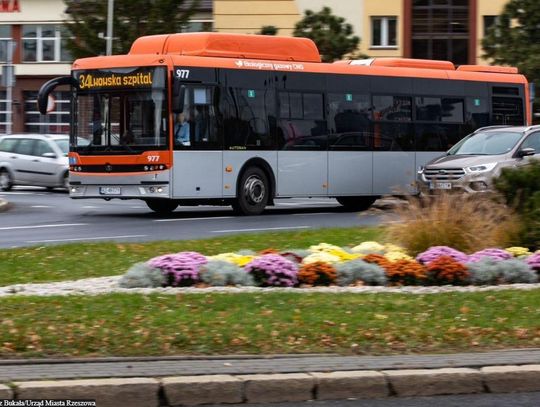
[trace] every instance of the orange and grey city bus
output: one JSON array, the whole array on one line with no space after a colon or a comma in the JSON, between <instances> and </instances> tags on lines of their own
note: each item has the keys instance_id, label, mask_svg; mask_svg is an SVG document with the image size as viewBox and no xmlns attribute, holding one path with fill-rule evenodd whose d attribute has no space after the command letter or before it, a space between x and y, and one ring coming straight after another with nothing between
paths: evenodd
<instances>
[{"instance_id":1,"label":"orange and grey city bus","mask_svg":"<svg viewBox=\"0 0 540 407\"><path fill-rule=\"evenodd\" d=\"M379 196L400 191L414 193L417 168L479 127L501 124L523 125L531 122L527 79L511 67L463 65L456 68L451 62L392 58L321 63L317 47L309 39L220 33L187 33L141 37L135 40L128 55L104 56L78 59L73 63L71 75L53 79L42 86L38 98L41 112L45 112L49 93L58 85L70 86L72 93L70 164L70 194L71 198L142 199L155 212L169 212L181 205L215 204L230 205L242 214L258 214L277 199L295 197L329 197L354 210L366 209Z\"/></svg>"}]
</instances>

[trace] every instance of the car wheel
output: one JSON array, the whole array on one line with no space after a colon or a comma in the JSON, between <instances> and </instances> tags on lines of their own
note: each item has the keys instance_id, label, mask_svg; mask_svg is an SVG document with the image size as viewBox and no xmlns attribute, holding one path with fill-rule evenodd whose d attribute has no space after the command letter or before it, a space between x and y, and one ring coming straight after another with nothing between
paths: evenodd
<instances>
[{"instance_id":1,"label":"car wheel","mask_svg":"<svg viewBox=\"0 0 540 407\"><path fill-rule=\"evenodd\" d=\"M7 170L3 169L1 170L0 171L0 188L4 191L8 191L12 189L13 185L13 179L11 175Z\"/></svg>"},{"instance_id":2,"label":"car wheel","mask_svg":"<svg viewBox=\"0 0 540 407\"><path fill-rule=\"evenodd\" d=\"M153 211L160 214L167 214L172 212L178 207L178 203L174 201L165 199L149 199L145 201L148 207Z\"/></svg>"},{"instance_id":3,"label":"car wheel","mask_svg":"<svg viewBox=\"0 0 540 407\"><path fill-rule=\"evenodd\" d=\"M267 177L263 170L258 167L248 167L242 175L236 199L233 203L233 209L238 213L244 215L257 215L263 212L268 202L269 196L269 190Z\"/></svg>"},{"instance_id":4,"label":"car wheel","mask_svg":"<svg viewBox=\"0 0 540 407\"><path fill-rule=\"evenodd\" d=\"M346 210L355 211L362 211L367 209L374 203L377 198L376 196L355 196L351 197L337 197L336 199L341 205L345 207Z\"/></svg>"}]
</instances>

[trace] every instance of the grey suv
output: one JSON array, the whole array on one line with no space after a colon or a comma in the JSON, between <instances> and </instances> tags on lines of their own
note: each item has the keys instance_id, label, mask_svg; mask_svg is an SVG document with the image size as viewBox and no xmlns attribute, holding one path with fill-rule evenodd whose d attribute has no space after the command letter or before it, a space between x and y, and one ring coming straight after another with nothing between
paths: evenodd
<instances>
[{"instance_id":1,"label":"grey suv","mask_svg":"<svg viewBox=\"0 0 540 407\"><path fill-rule=\"evenodd\" d=\"M68 188L68 161L69 137L64 135L20 134L22 135L8 135L0 137L0 189L7 191L11 189L13 185L23 185L44 186L51 189L57 187Z\"/></svg>"},{"instance_id":2,"label":"grey suv","mask_svg":"<svg viewBox=\"0 0 540 407\"><path fill-rule=\"evenodd\" d=\"M418 170L418 181L421 190L434 192L438 190L457 190L465 192L476 192L487 191L491 189L491 180L499 175L502 169L506 167L515 167L527 164L532 157L540 158L540 126L519 127L513 126L490 126L478 130L464 138L451 148L447 153L432 160Z\"/></svg>"}]
</instances>

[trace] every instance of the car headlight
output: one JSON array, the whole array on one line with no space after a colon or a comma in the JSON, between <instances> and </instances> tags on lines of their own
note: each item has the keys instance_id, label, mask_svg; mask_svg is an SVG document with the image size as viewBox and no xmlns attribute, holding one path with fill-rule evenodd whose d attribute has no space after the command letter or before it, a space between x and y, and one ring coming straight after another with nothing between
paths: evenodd
<instances>
[{"instance_id":1,"label":"car headlight","mask_svg":"<svg viewBox=\"0 0 540 407\"><path fill-rule=\"evenodd\" d=\"M497 161L492 163L488 163L480 165L475 166L471 166L466 168L467 172L474 173L487 172L493 170L493 168L497 165Z\"/></svg>"}]
</instances>

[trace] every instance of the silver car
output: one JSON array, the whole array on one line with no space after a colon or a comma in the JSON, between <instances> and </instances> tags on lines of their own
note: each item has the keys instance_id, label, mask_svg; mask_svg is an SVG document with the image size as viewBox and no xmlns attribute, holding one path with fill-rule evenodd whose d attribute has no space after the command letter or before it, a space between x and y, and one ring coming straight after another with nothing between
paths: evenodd
<instances>
[{"instance_id":1,"label":"silver car","mask_svg":"<svg viewBox=\"0 0 540 407\"><path fill-rule=\"evenodd\" d=\"M472 193L491 190L492 179L500 175L502 169L506 167L515 167L527 164L532 157L540 158L540 126L519 127L513 126L491 126L479 129L466 137L456 144L445 154L430 161L424 166L419 168L418 179L420 190L424 192L435 192L439 190L455 190Z\"/></svg>"},{"instance_id":2,"label":"silver car","mask_svg":"<svg viewBox=\"0 0 540 407\"><path fill-rule=\"evenodd\" d=\"M8 135L0 137L0 189L8 191L15 185L22 185L43 186L51 189L56 187L69 188L68 178L69 170L67 153L69 149L69 136L62 135L19 134L21 135Z\"/></svg>"}]
</instances>

